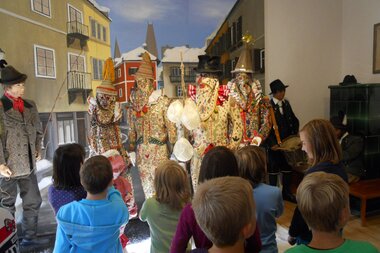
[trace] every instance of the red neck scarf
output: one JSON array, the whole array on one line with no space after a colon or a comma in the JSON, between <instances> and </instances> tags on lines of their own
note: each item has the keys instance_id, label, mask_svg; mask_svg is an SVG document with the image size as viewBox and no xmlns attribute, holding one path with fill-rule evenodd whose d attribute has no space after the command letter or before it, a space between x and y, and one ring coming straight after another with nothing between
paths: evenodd
<instances>
[{"instance_id":1,"label":"red neck scarf","mask_svg":"<svg viewBox=\"0 0 380 253\"><path fill-rule=\"evenodd\" d=\"M13 103L13 108L21 113L23 113L24 109L24 102L21 97L16 98L11 95L7 92L5 92L5 96L9 98Z\"/></svg>"}]
</instances>

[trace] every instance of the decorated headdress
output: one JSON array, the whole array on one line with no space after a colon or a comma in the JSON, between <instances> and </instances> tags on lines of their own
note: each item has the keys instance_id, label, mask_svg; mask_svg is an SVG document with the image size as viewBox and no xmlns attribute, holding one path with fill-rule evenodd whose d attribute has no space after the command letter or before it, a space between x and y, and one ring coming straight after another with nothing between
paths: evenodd
<instances>
[{"instance_id":1,"label":"decorated headdress","mask_svg":"<svg viewBox=\"0 0 380 253\"><path fill-rule=\"evenodd\" d=\"M96 87L96 93L104 94L108 95L117 96L117 91L113 85L112 84L110 80L103 80L101 84L100 85Z\"/></svg>"},{"instance_id":2,"label":"decorated headdress","mask_svg":"<svg viewBox=\"0 0 380 253\"><path fill-rule=\"evenodd\" d=\"M250 52L250 47L251 43L253 46L254 42L252 35L246 33L243 37L242 39L244 43L244 47L242 50L235 68L231 73L241 72L248 73L253 73L252 61L251 50Z\"/></svg>"},{"instance_id":3,"label":"decorated headdress","mask_svg":"<svg viewBox=\"0 0 380 253\"><path fill-rule=\"evenodd\" d=\"M142 56L142 61L140 66L138 69L138 70L135 75L137 77L141 77L150 79L154 80L153 70L152 69L151 60L148 52L144 52L144 53Z\"/></svg>"}]
</instances>

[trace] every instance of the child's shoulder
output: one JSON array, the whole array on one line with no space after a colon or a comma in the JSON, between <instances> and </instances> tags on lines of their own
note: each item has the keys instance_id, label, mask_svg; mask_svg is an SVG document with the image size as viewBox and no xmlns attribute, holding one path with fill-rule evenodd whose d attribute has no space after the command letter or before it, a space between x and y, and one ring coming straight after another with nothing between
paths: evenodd
<instances>
[{"instance_id":1,"label":"child's shoulder","mask_svg":"<svg viewBox=\"0 0 380 253\"><path fill-rule=\"evenodd\" d=\"M353 240L346 239L344 245L346 248L346 249L351 251L352 252L372 253L377 253L379 252L377 248L370 243L365 241L361 241Z\"/></svg>"}]
</instances>

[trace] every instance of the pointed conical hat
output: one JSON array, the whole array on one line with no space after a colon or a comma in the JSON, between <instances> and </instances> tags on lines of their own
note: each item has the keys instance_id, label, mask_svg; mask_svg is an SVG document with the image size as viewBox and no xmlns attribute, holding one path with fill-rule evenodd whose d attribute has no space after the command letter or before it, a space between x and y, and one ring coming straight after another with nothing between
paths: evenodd
<instances>
[{"instance_id":1,"label":"pointed conical hat","mask_svg":"<svg viewBox=\"0 0 380 253\"><path fill-rule=\"evenodd\" d=\"M230 72L233 73L240 72L253 73L251 53L248 46L245 46L242 51L239 57L238 61L234 70Z\"/></svg>"},{"instance_id":2,"label":"pointed conical hat","mask_svg":"<svg viewBox=\"0 0 380 253\"><path fill-rule=\"evenodd\" d=\"M138 69L138 70L135 75L137 77L141 77L145 78L152 79L154 80L153 71L151 63L151 60L148 52L145 51L143 55L142 56L142 61L140 66Z\"/></svg>"},{"instance_id":3,"label":"pointed conical hat","mask_svg":"<svg viewBox=\"0 0 380 253\"><path fill-rule=\"evenodd\" d=\"M109 95L117 96L117 92L115 88L112 84L110 80L103 80L101 84L100 85L96 87L96 93L99 93Z\"/></svg>"}]
</instances>

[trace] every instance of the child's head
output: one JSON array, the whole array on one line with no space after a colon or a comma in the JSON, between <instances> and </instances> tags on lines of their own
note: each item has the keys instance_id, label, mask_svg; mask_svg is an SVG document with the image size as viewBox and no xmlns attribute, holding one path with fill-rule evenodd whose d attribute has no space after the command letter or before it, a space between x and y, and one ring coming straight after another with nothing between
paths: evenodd
<instances>
[{"instance_id":1,"label":"child's head","mask_svg":"<svg viewBox=\"0 0 380 253\"><path fill-rule=\"evenodd\" d=\"M335 133L335 129L329 121L324 119L315 119L308 122L300 131L300 138L302 142L302 148L307 154L309 159L313 166L321 162L329 161L334 163L338 163L342 157L342 153L341 148Z\"/></svg>"},{"instance_id":2,"label":"child's head","mask_svg":"<svg viewBox=\"0 0 380 253\"><path fill-rule=\"evenodd\" d=\"M176 210L180 210L184 204L189 202L191 197L190 187L190 183L187 177L187 174L184 168L181 167L176 161L169 160L162 163L156 168L155 173L154 182L154 186L156 194L156 199L158 202L167 204L171 208Z\"/></svg>"},{"instance_id":3,"label":"child's head","mask_svg":"<svg viewBox=\"0 0 380 253\"><path fill-rule=\"evenodd\" d=\"M252 187L248 181L240 177L221 177L209 180L199 185L196 192L192 203L192 207L194 211L197 222L206 235L217 247L221 248L235 245L240 240L244 240L252 235L256 227L255 206Z\"/></svg>"},{"instance_id":4,"label":"child's head","mask_svg":"<svg viewBox=\"0 0 380 253\"><path fill-rule=\"evenodd\" d=\"M94 194L98 194L104 192L113 181L113 176L112 167L110 161L104 156L98 155L92 157L85 161L83 165L80 170L80 179L83 186L85 190L89 193Z\"/></svg>"},{"instance_id":5,"label":"child's head","mask_svg":"<svg viewBox=\"0 0 380 253\"><path fill-rule=\"evenodd\" d=\"M240 149L235 153L238 165L239 173L240 176L248 180L254 188L258 184L264 181L265 176L266 172L266 155L264 149L260 147L250 145L252 146L246 146Z\"/></svg>"},{"instance_id":6,"label":"child's head","mask_svg":"<svg viewBox=\"0 0 380 253\"><path fill-rule=\"evenodd\" d=\"M297 199L298 207L303 217L310 228L317 231L330 232L339 231L346 223L349 217L349 193L348 184L340 177L331 173L319 172L315 172L306 176L302 181L297 190Z\"/></svg>"},{"instance_id":7,"label":"child's head","mask_svg":"<svg viewBox=\"0 0 380 253\"><path fill-rule=\"evenodd\" d=\"M222 146L218 146L213 148L208 152L206 154L203 159L200 167L199 178L199 184L206 180L219 177L228 176L238 176L238 168L236 159L233 152L229 148Z\"/></svg>"},{"instance_id":8,"label":"child's head","mask_svg":"<svg viewBox=\"0 0 380 253\"><path fill-rule=\"evenodd\" d=\"M85 151L83 146L76 143L66 144L58 147L55 151L53 159L53 184L55 188L65 189L70 187L74 187L81 186L79 174L79 171L85 157Z\"/></svg>"}]
</instances>

